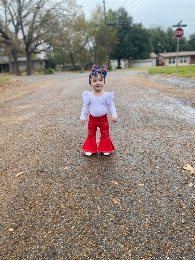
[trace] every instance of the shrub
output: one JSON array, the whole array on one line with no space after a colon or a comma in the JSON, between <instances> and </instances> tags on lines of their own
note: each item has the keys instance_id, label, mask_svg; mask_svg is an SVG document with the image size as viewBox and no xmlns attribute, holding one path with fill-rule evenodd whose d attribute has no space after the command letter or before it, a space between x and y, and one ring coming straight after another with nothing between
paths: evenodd
<instances>
[{"instance_id":1,"label":"shrub","mask_svg":"<svg viewBox=\"0 0 195 260\"><path fill-rule=\"evenodd\" d=\"M108 69L110 71L112 71L112 66L113 65L109 64Z\"/></svg>"},{"instance_id":2,"label":"shrub","mask_svg":"<svg viewBox=\"0 0 195 260\"><path fill-rule=\"evenodd\" d=\"M51 68L47 68L49 69L46 69L46 74L54 74L55 72L55 70Z\"/></svg>"},{"instance_id":3,"label":"shrub","mask_svg":"<svg viewBox=\"0 0 195 260\"><path fill-rule=\"evenodd\" d=\"M37 70L38 74L39 72L40 74L45 72L45 69L41 69Z\"/></svg>"}]
</instances>

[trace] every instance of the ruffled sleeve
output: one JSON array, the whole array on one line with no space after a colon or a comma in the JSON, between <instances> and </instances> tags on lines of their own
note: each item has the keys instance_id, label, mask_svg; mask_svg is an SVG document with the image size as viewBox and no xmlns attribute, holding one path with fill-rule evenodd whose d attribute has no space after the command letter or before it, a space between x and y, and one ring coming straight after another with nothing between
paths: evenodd
<instances>
[{"instance_id":1,"label":"ruffled sleeve","mask_svg":"<svg viewBox=\"0 0 195 260\"><path fill-rule=\"evenodd\" d=\"M106 102L108 106L113 117L117 117L116 109L113 101L114 97L114 92L112 91L113 92L108 92L106 98Z\"/></svg>"},{"instance_id":2,"label":"ruffled sleeve","mask_svg":"<svg viewBox=\"0 0 195 260\"><path fill-rule=\"evenodd\" d=\"M114 92L112 91L113 92L108 92L106 98L107 105L109 105L114 98Z\"/></svg>"},{"instance_id":3,"label":"ruffled sleeve","mask_svg":"<svg viewBox=\"0 0 195 260\"><path fill-rule=\"evenodd\" d=\"M80 118L81 120L85 120L87 112L88 112L90 103L91 92L86 90L82 93L83 102L84 102L82 109Z\"/></svg>"},{"instance_id":4,"label":"ruffled sleeve","mask_svg":"<svg viewBox=\"0 0 195 260\"><path fill-rule=\"evenodd\" d=\"M86 90L82 93L83 102L86 104L89 104L90 102L90 100L91 92Z\"/></svg>"}]
</instances>

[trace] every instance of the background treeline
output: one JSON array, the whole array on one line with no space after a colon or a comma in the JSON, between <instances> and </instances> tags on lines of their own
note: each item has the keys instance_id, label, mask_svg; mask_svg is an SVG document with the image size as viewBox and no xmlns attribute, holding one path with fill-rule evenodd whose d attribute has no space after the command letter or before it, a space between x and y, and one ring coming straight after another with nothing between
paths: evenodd
<instances>
[{"instance_id":1,"label":"background treeline","mask_svg":"<svg viewBox=\"0 0 195 260\"><path fill-rule=\"evenodd\" d=\"M82 70L86 69L89 63L103 64L110 59L117 59L120 63L120 59L143 59L148 58L151 52L159 53L164 51L169 52L176 52L177 40L174 36L174 30L170 27L166 31L159 27L147 29L140 23L134 23L133 18L123 7L116 10L109 9L105 15L103 6L95 6L90 19L86 20L84 13L74 0L60 1L62 0L0 0L0 55L8 57L11 66L14 59L14 66L13 70L16 75L20 75L18 64L18 57L26 57L27 63L27 75L31 75L32 71L32 64L31 60L35 55L44 54L48 61L48 66L55 69L56 65L60 64L65 67L66 64L70 64L73 70ZM195 50L195 32L189 36L189 40L184 37L180 39L179 51L191 51Z\"/></svg>"}]
</instances>

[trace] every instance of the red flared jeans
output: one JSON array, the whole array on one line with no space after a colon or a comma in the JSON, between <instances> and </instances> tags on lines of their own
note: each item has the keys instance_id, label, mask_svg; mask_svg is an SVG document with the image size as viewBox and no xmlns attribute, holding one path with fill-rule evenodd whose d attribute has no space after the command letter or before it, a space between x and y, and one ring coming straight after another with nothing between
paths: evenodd
<instances>
[{"instance_id":1,"label":"red flared jeans","mask_svg":"<svg viewBox=\"0 0 195 260\"><path fill-rule=\"evenodd\" d=\"M107 114L106 115L99 117L95 117L91 115L89 115L88 128L88 135L83 145L82 150L85 152L90 152L94 153L98 152L102 152L106 153L107 152L111 153L112 151L116 150L114 146L110 137L109 130L109 124ZM96 134L98 126L100 129L100 141L98 145L96 142Z\"/></svg>"}]
</instances>

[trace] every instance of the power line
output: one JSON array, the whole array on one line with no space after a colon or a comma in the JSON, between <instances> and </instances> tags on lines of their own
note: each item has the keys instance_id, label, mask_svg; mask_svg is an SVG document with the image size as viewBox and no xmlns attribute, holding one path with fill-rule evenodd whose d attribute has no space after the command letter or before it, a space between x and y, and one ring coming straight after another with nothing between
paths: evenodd
<instances>
[{"instance_id":1,"label":"power line","mask_svg":"<svg viewBox=\"0 0 195 260\"><path fill-rule=\"evenodd\" d=\"M155 17L155 22L156 21L165 21L170 20L168 21L173 21L181 19L182 18L173 18L165 19L167 18L156 19ZM191 19L184 19L182 20L189 21L195 21L195 19L193 18ZM149 22L154 20L154 19L149 19L151 20L143 20L141 21L146 21L147 22L148 21Z\"/></svg>"},{"instance_id":2,"label":"power line","mask_svg":"<svg viewBox=\"0 0 195 260\"><path fill-rule=\"evenodd\" d=\"M134 2L136 1L134 0L131 2L131 3L126 6L127 7L133 3Z\"/></svg>"},{"instance_id":3,"label":"power line","mask_svg":"<svg viewBox=\"0 0 195 260\"><path fill-rule=\"evenodd\" d=\"M121 5L122 7L127 1L127 0Z\"/></svg>"},{"instance_id":4,"label":"power line","mask_svg":"<svg viewBox=\"0 0 195 260\"><path fill-rule=\"evenodd\" d=\"M130 4L125 7L126 8L129 6L134 2L136 1L134 0L133 0ZM142 1L143 0L141 0L141 1Z\"/></svg>"}]
</instances>

